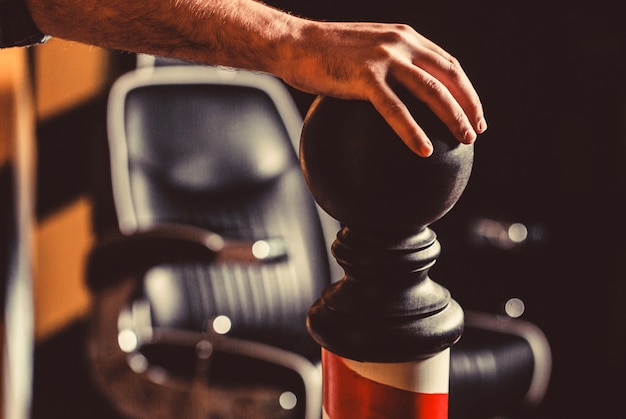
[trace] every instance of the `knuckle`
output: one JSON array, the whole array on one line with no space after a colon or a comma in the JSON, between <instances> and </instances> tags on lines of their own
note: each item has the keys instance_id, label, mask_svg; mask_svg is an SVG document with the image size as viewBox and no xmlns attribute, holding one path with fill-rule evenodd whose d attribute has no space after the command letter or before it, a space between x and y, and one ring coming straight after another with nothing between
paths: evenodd
<instances>
[{"instance_id":1,"label":"knuckle","mask_svg":"<svg viewBox=\"0 0 626 419\"><path fill-rule=\"evenodd\" d=\"M377 107L374 100L372 101L375 105L383 117L388 120L395 120L402 119L404 116L406 111L406 107L402 101L396 98L392 97L385 97L383 98L379 97L378 105Z\"/></svg>"},{"instance_id":2,"label":"knuckle","mask_svg":"<svg viewBox=\"0 0 626 419\"><path fill-rule=\"evenodd\" d=\"M433 78L428 78L423 81L423 85L425 90L426 95L434 99L442 100L440 99L445 96L445 89L443 85L437 79Z\"/></svg>"},{"instance_id":3,"label":"knuckle","mask_svg":"<svg viewBox=\"0 0 626 419\"><path fill-rule=\"evenodd\" d=\"M407 24L402 23L398 23L394 25L395 28L399 33L406 34L414 32L414 29L410 26Z\"/></svg>"},{"instance_id":4,"label":"knuckle","mask_svg":"<svg viewBox=\"0 0 626 419\"><path fill-rule=\"evenodd\" d=\"M409 25L403 24L391 24L386 26L387 30L383 34L384 38L384 42L391 45L402 44L407 43L407 40L413 30Z\"/></svg>"},{"instance_id":5,"label":"knuckle","mask_svg":"<svg viewBox=\"0 0 626 419\"><path fill-rule=\"evenodd\" d=\"M465 126L466 124L466 117L465 113L461 110L458 110L452 113L453 122L458 126Z\"/></svg>"},{"instance_id":6,"label":"knuckle","mask_svg":"<svg viewBox=\"0 0 626 419\"><path fill-rule=\"evenodd\" d=\"M405 106L400 102L393 101L393 102L388 103L386 106L386 114L390 116L391 117L403 115Z\"/></svg>"},{"instance_id":7,"label":"knuckle","mask_svg":"<svg viewBox=\"0 0 626 419\"><path fill-rule=\"evenodd\" d=\"M461 79L463 72L461 65L458 59L457 60L454 56L446 57L446 64L445 68L448 76L455 80Z\"/></svg>"}]
</instances>

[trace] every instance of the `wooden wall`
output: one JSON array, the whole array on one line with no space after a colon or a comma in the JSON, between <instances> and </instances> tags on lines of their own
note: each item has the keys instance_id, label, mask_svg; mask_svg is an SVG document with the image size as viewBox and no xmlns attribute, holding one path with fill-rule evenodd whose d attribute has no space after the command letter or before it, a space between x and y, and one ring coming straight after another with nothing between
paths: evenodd
<instances>
[{"instance_id":1,"label":"wooden wall","mask_svg":"<svg viewBox=\"0 0 626 419\"><path fill-rule=\"evenodd\" d=\"M35 268L34 287L36 338L42 338L58 330L87 311L89 307L89 296L84 286L83 271L84 258L93 242L93 234L91 228L92 205L89 196L79 191L78 195L70 196L63 202L56 202L54 206L40 211L35 232ZM36 113L39 126L48 124L97 97L104 94L110 78L110 53L100 48L52 38L48 43L33 48L33 59ZM40 150L58 149L57 143L66 144L66 138L57 138L54 134L38 138L40 151L39 161L44 162L52 158L57 160L52 165L73 166L76 158L86 158L73 153L57 153L52 157ZM62 187L55 183L55 169L45 174L47 181L39 184L38 198L42 195L54 195ZM83 176L81 172L73 176Z\"/></svg>"}]
</instances>

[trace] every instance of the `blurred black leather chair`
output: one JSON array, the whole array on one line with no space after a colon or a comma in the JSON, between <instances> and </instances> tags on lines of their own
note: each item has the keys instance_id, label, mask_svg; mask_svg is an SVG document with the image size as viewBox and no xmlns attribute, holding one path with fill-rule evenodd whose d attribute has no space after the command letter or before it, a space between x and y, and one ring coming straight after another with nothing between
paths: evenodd
<instances>
[{"instance_id":1,"label":"blurred black leather chair","mask_svg":"<svg viewBox=\"0 0 626 419\"><path fill-rule=\"evenodd\" d=\"M120 412L130 417L321 418L321 384L319 350L306 331L305 318L309 307L331 281L341 278L342 272L328 252L340 225L319 209L307 192L296 156L302 120L285 87L270 75L165 61L137 69L118 80L111 91L108 116L113 192L120 230L100 238L88 261L88 283L93 294L94 308L89 350L97 383ZM550 350L541 331L523 321L480 313L468 313L466 334L452 352L450 418L486 417L526 410L540 401L546 389L550 368Z\"/></svg>"}]
</instances>

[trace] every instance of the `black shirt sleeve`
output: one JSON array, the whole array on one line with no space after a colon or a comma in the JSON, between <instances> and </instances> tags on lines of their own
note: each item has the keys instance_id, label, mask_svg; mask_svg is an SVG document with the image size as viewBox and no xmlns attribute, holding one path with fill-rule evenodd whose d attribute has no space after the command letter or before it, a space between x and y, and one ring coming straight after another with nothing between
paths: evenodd
<instances>
[{"instance_id":1,"label":"black shirt sleeve","mask_svg":"<svg viewBox=\"0 0 626 419\"><path fill-rule=\"evenodd\" d=\"M38 29L31 16L26 5L25 0L0 0L0 48L19 46L28 46L44 42L49 38Z\"/></svg>"}]
</instances>

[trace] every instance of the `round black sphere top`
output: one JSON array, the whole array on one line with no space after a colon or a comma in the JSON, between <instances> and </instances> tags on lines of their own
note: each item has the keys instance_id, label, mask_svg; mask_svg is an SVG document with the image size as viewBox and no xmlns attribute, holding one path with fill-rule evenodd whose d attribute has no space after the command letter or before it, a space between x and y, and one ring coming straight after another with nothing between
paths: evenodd
<instances>
[{"instance_id":1,"label":"round black sphere top","mask_svg":"<svg viewBox=\"0 0 626 419\"><path fill-rule=\"evenodd\" d=\"M346 226L371 230L415 230L432 223L447 213L458 200L469 179L473 162L473 146L459 143L440 120L420 101L404 92L401 96L414 117L432 141L434 148L433 154L426 158L420 157L406 146L369 102L337 99L329 97L318 97L306 116L301 137L300 156L303 172L311 193L323 209Z\"/></svg>"}]
</instances>

